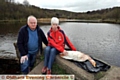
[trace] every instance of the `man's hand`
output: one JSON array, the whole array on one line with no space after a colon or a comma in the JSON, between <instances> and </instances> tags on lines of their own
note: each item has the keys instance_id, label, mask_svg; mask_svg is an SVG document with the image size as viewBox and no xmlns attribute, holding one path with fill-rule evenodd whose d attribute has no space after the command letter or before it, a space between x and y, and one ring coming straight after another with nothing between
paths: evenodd
<instances>
[{"instance_id":1,"label":"man's hand","mask_svg":"<svg viewBox=\"0 0 120 80\"><path fill-rule=\"evenodd\" d=\"M21 64L25 62L25 60L28 60L28 56L26 55L24 56L22 56L20 60L20 62Z\"/></svg>"},{"instance_id":2,"label":"man's hand","mask_svg":"<svg viewBox=\"0 0 120 80\"><path fill-rule=\"evenodd\" d=\"M68 54L69 53L65 50L59 55L62 56L67 56Z\"/></svg>"}]
</instances>

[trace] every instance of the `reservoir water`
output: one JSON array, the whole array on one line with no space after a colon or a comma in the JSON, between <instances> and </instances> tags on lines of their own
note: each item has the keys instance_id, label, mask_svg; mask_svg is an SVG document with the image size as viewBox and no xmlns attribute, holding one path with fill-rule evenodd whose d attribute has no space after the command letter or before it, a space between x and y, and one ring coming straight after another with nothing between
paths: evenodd
<instances>
[{"instance_id":1,"label":"reservoir water","mask_svg":"<svg viewBox=\"0 0 120 80\"><path fill-rule=\"evenodd\" d=\"M65 33L66 34L77 49L78 50L89 55L97 58L107 62L108 63L112 65L119 66L120 68L120 25L116 24L100 23L89 23L71 22L65 22L60 24L61 29L63 29ZM24 25L23 23L19 23L9 24L5 23L7 24L0 24L1 25L0 32L0 56L4 56L9 55L6 57L16 57L15 50L13 44L14 41L15 43L17 39L17 35L19 28L23 25ZM50 28L50 25L41 25L42 30L45 32L45 35Z\"/></svg>"}]
</instances>

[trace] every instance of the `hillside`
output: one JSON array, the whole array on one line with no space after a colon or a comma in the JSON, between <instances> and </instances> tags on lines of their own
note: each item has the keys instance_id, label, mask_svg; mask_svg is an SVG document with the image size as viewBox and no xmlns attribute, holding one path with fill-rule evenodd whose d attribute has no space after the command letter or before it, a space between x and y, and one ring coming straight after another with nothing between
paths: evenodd
<instances>
[{"instance_id":1,"label":"hillside","mask_svg":"<svg viewBox=\"0 0 120 80\"><path fill-rule=\"evenodd\" d=\"M120 19L120 7L116 7L105 9L98 10L94 11L90 11L82 13L77 13L63 10L59 10L47 9L40 8L36 6L32 5L25 5L17 3L11 2L6 1L8 0L0 0L0 20L22 20L29 16L29 15L33 15L37 17L38 18L50 18L54 16L56 16L60 18L79 19L93 19L108 20L112 20L119 21Z\"/></svg>"},{"instance_id":2,"label":"hillside","mask_svg":"<svg viewBox=\"0 0 120 80\"><path fill-rule=\"evenodd\" d=\"M65 18L73 18L73 15L74 17L76 13L72 12L70 12L62 10L55 10L43 9L33 5L26 6L26 5L14 3L7 2L4 0L0 0L0 13L1 11L0 16L0 20L4 20L8 19L6 20L11 19L24 19L25 18L29 15L33 15L37 17L38 18L50 18L54 16Z\"/></svg>"}]
</instances>

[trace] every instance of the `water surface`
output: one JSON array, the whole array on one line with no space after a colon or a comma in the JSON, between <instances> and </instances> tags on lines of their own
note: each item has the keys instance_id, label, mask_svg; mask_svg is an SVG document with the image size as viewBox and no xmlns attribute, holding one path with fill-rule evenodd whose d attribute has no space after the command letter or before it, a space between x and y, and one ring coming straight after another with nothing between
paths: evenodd
<instances>
[{"instance_id":1,"label":"water surface","mask_svg":"<svg viewBox=\"0 0 120 80\"><path fill-rule=\"evenodd\" d=\"M115 65L120 67L120 25L115 24L99 23L87 23L71 22L67 22L65 23L61 23L60 25L61 29L63 29L65 33L66 34L77 49L78 50L89 55L103 60L110 64ZM23 23L19 23L9 24L5 23L7 24L0 24L1 25L0 34L0 56L7 55L8 59L10 56L15 57L16 57L15 50L13 44L13 42L16 42L17 38L17 34L20 27L24 25ZM41 24L41 27L45 33L45 35L50 28L50 25L46 25L42 26Z\"/></svg>"}]
</instances>

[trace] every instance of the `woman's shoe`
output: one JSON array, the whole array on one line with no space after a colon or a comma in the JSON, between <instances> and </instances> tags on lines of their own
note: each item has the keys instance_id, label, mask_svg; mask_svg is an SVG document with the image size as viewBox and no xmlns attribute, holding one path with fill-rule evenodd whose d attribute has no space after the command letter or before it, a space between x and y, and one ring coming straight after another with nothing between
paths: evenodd
<instances>
[{"instance_id":1,"label":"woman's shoe","mask_svg":"<svg viewBox=\"0 0 120 80\"><path fill-rule=\"evenodd\" d=\"M47 70L47 67L43 67L42 70L42 74L45 74Z\"/></svg>"},{"instance_id":2,"label":"woman's shoe","mask_svg":"<svg viewBox=\"0 0 120 80\"><path fill-rule=\"evenodd\" d=\"M47 75L51 75L51 70L49 69L47 69Z\"/></svg>"}]
</instances>

